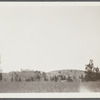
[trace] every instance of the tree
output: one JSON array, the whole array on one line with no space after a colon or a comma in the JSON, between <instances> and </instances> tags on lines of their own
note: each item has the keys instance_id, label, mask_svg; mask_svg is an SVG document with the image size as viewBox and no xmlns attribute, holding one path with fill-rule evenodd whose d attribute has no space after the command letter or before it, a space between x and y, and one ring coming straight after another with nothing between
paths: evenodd
<instances>
[{"instance_id":1,"label":"tree","mask_svg":"<svg viewBox=\"0 0 100 100\"><path fill-rule=\"evenodd\" d=\"M63 79L64 80L66 80L66 76L64 74Z\"/></svg>"},{"instance_id":2,"label":"tree","mask_svg":"<svg viewBox=\"0 0 100 100\"><path fill-rule=\"evenodd\" d=\"M84 69L86 69L85 74L84 80L87 81L96 81L100 80L100 75L99 68L97 67L98 68L94 67L93 60L90 60L89 64L85 66L87 67Z\"/></svg>"},{"instance_id":3,"label":"tree","mask_svg":"<svg viewBox=\"0 0 100 100\"><path fill-rule=\"evenodd\" d=\"M58 80L58 78L55 74L54 79L54 81L57 82Z\"/></svg>"},{"instance_id":4,"label":"tree","mask_svg":"<svg viewBox=\"0 0 100 100\"><path fill-rule=\"evenodd\" d=\"M47 77L44 77L44 81L48 81Z\"/></svg>"},{"instance_id":5,"label":"tree","mask_svg":"<svg viewBox=\"0 0 100 100\"><path fill-rule=\"evenodd\" d=\"M72 82L73 81L71 77L69 75L67 79L68 82Z\"/></svg>"},{"instance_id":6,"label":"tree","mask_svg":"<svg viewBox=\"0 0 100 100\"><path fill-rule=\"evenodd\" d=\"M82 82L84 81L84 77L82 73L80 77L80 78Z\"/></svg>"},{"instance_id":7,"label":"tree","mask_svg":"<svg viewBox=\"0 0 100 100\"><path fill-rule=\"evenodd\" d=\"M35 80L33 78L32 75L30 80L33 81Z\"/></svg>"},{"instance_id":8,"label":"tree","mask_svg":"<svg viewBox=\"0 0 100 100\"><path fill-rule=\"evenodd\" d=\"M12 75L11 81L13 81L13 77Z\"/></svg>"},{"instance_id":9,"label":"tree","mask_svg":"<svg viewBox=\"0 0 100 100\"><path fill-rule=\"evenodd\" d=\"M37 74L36 79L39 80L40 80L41 77Z\"/></svg>"},{"instance_id":10,"label":"tree","mask_svg":"<svg viewBox=\"0 0 100 100\"><path fill-rule=\"evenodd\" d=\"M19 76L19 81L20 83L21 79Z\"/></svg>"}]
</instances>

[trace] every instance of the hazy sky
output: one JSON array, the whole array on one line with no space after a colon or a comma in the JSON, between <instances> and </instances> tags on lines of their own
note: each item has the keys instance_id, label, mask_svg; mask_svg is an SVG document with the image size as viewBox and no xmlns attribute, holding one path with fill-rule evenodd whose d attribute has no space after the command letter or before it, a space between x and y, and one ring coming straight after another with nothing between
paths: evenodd
<instances>
[{"instance_id":1,"label":"hazy sky","mask_svg":"<svg viewBox=\"0 0 100 100\"><path fill-rule=\"evenodd\" d=\"M94 60L94 65L100 67L100 14L100 6L60 6L54 5L56 6L45 6L47 5L37 6L33 5L29 6L28 5L24 6L4 6L0 5L0 53L1 57L2 65L1 65L3 72L8 71L24 69L29 69L45 71L50 71L62 69L80 69L84 70L85 66L85 64L88 64L90 58Z\"/></svg>"}]
</instances>

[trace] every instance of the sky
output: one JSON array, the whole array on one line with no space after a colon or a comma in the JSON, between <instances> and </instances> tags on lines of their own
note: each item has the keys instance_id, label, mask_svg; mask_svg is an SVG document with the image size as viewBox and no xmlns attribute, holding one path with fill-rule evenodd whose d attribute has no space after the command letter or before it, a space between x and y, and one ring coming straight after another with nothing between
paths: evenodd
<instances>
[{"instance_id":1,"label":"sky","mask_svg":"<svg viewBox=\"0 0 100 100\"><path fill-rule=\"evenodd\" d=\"M55 5L49 5L51 6L44 5L40 6L30 5L32 6L26 5L22 6L14 5L16 6L10 5L1 5L0 3L0 47L1 63L1 67L3 72L15 71L19 71L22 69L38 70L47 72L55 70L68 69L76 69L83 70L85 69L85 65L88 64L90 59L94 59L94 65L99 67L100 69L100 15L100 6L71 6L63 5L65 6Z\"/></svg>"}]
</instances>

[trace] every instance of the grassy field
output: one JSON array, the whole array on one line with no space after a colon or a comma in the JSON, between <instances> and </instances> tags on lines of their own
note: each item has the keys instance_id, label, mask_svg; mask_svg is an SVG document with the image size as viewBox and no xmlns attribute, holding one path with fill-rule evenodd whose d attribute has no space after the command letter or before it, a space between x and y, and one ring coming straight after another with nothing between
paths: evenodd
<instances>
[{"instance_id":1,"label":"grassy field","mask_svg":"<svg viewBox=\"0 0 100 100\"><path fill-rule=\"evenodd\" d=\"M100 92L100 82L99 81L97 82L84 82L80 83L80 92Z\"/></svg>"},{"instance_id":2,"label":"grassy field","mask_svg":"<svg viewBox=\"0 0 100 100\"><path fill-rule=\"evenodd\" d=\"M43 93L50 92L48 93L53 92L53 93L55 92L59 92L57 93L61 92L65 93L63 92L100 92L100 82L50 82L46 81L48 82L0 82L0 93L33 93L31 92L35 93L33 92L38 93Z\"/></svg>"}]
</instances>

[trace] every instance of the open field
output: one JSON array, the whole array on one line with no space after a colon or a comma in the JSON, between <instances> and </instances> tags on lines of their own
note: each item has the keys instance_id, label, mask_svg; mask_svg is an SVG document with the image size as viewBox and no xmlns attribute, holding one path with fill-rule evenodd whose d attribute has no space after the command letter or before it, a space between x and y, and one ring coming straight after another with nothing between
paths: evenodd
<instances>
[{"instance_id":1,"label":"open field","mask_svg":"<svg viewBox=\"0 0 100 100\"><path fill-rule=\"evenodd\" d=\"M48 82L50 81L46 82L45 81L43 82L0 82L0 93L33 93L31 92L39 93L54 92L64 92L62 93L67 92L100 92L100 82Z\"/></svg>"}]
</instances>

